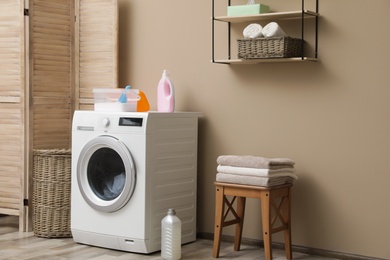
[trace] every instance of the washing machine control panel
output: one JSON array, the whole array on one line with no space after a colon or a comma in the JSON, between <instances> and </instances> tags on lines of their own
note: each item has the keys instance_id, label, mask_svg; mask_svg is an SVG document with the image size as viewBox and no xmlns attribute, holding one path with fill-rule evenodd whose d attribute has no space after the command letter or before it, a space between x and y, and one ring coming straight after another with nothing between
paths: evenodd
<instances>
[{"instance_id":1,"label":"washing machine control panel","mask_svg":"<svg viewBox=\"0 0 390 260\"><path fill-rule=\"evenodd\" d=\"M106 133L110 132L121 133L146 133L148 117L148 113L134 112L107 112L85 111L76 111L72 126L72 131L83 131L88 132L92 131L97 132L101 131Z\"/></svg>"}]
</instances>

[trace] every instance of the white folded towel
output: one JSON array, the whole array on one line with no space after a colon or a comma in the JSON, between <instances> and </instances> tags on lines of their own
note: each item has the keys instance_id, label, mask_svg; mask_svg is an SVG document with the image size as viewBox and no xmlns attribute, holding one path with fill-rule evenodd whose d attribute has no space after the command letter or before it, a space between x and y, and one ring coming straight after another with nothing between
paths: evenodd
<instances>
[{"instance_id":1,"label":"white folded towel","mask_svg":"<svg viewBox=\"0 0 390 260\"><path fill-rule=\"evenodd\" d=\"M245 29L244 28L243 35L245 39L251 39L263 37L262 30L263 29L261 25L256 23L251 23L253 24L249 24Z\"/></svg>"},{"instance_id":2,"label":"white folded towel","mask_svg":"<svg viewBox=\"0 0 390 260\"><path fill-rule=\"evenodd\" d=\"M241 167L253 168L270 169L293 168L295 163L293 160L286 158L269 158L257 156L245 155L241 156L235 155L220 155L217 159L217 164L222 165Z\"/></svg>"},{"instance_id":3,"label":"white folded towel","mask_svg":"<svg viewBox=\"0 0 390 260\"><path fill-rule=\"evenodd\" d=\"M218 165L217 168L217 172L238 175L252 176L263 177L273 178L278 177L290 177L294 179L298 179L298 176L294 174L296 169L292 168L270 169L251 168L245 167L238 167L222 165Z\"/></svg>"},{"instance_id":4,"label":"white folded towel","mask_svg":"<svg viewBox=\"0 0 390 260\"><path fill-rule=\"evenodd\" d=\"M271 22L264 26L265 27L261 31L264 37L274 37L283 36L287 36L286 34L279 25L275 22Z\"/></svg>"},{"instance_id":5,"label":"white folded towel","mask_svg":"<svg viewBox=\"0 0 390 260\"><path fill-rule=\"evenodd\" d=\"M294 183L294 179L290 177L269 178L265 177L244 176L240 176L232 174L221 173L217 173L216 176L216 181L218 182L222 182L238 184L257 186L269 187L287 184L291 184Z\"/></svg>"}]
</instances>

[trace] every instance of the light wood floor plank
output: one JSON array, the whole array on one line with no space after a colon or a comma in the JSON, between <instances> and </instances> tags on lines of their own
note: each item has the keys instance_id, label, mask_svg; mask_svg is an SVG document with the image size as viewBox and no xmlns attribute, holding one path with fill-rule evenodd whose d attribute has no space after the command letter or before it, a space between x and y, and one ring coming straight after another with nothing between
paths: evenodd
<instances>
[{"instance_id":1,"label":"light wood floor plank","mask_svg":"<svg viewBox=\"0 0 390 260\"><path fill-rule=\"evenodd\" d=\"M57 260L85 260L89 259L100 260L142 260L146 259L151 260L161 260L161 253L157 252L149 255L139 254L119 251L96 247L75 243L72 238L41 238L34 236L33 232L19 232L18 217L12 216L0 216L0 259L14 260L40 260L44 259ZM246 245L241 245L241 251L235 252L233 249L233 243L223 242L221 244L220 259L243 259L264 260L264 250L256 246ZM199 239L195 242L191 243L182 246L182 259L212 259L212 247L213 241L205 239ZM293 259L318 260L324 260L328 258L307 255L294 252ZM283 250L273 249L274 260L280 260L285 259Z\"/></svg>"}]
</instances>

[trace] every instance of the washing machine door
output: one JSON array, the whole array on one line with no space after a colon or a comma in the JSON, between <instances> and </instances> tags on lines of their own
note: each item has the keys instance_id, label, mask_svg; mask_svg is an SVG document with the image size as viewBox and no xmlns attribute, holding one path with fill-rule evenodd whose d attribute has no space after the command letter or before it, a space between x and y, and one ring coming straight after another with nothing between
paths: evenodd
<instances>
[{"instance_id":1,"label":"washing machine door","mask_svg":"<svg viewBox=\"0 0 390 260\"><path fill-rule=\"evenodd\" d=\"M113 212L118 210L124 206L130 199L134 190L136 181L135 166L130 152L124 143L112 136L100 136L93 139L86 144L81 151L77 166L77 180L79 189L86 202L93 208L99 211L106 212Z\"/></svg>"}]
</instances>

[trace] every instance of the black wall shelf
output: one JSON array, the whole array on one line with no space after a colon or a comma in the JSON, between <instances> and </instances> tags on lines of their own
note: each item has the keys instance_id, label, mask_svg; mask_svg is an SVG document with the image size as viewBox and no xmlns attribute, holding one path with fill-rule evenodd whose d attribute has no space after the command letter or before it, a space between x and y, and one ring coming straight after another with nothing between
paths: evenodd
<instances>
[{"instance_id":1,"label":"black wall shelf","mask_svg":"<svg viewBox=\"0 0 390 260\"><path fill-rule=\"evenodd\" d=\"M318 0L315 0L315 11L307 10L305 7L305 0L302 0L301 10L284 12L274 12L255 15L239 16L215 16L215 1L219 0L212 0L212 63L227 64L250 64L276 62L307 62L309 61L314 62L318 61L318 19L319 15L318 10ZM304 50L305 31L305 19L309 18L315 18L315 43L313 56L309 57L304 56L304 51L302 51L302 57L286 58L277 58L255 59L231 59L231 28L232 24L239 23L260 21L267 20L272 20L301 19L301 28L302 50ZM217 22L226 23L227 25L227 59L215 59L215 26ZM231 0L227 0L227 6L231 6Z\"/></svg>"}]
</instances>

